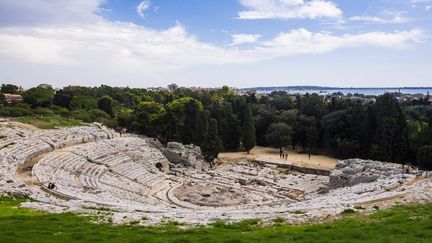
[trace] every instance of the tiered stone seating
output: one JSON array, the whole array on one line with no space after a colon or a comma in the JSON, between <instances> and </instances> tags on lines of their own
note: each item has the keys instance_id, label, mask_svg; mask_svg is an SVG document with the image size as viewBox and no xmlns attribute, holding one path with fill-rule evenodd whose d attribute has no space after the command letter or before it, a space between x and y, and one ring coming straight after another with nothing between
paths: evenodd
<instances>
[{"instance_id":1,"label":"tiered stone seating","mask_svg":"<svg viewBox=\"0 0 432 243\"><path fill-rule=\"evenodd\" d=\"M8 147L10 145L14 143L18 140L22 138L17 135L18 134L12 134L0 131L0 150L1 150Z\"/></svg>"},{"instance_id":2,"label":"tiered stone seating","mask_svg":"<svg viewBox=\"0 0 432 243\"><path fill-rule=\"evenodd\" d=\"M143 197L147 197L152 190L153 186L164 180L164 175L154 165L159 162L167 163L166 159L159 150L150 147L145 139L133 137L119 138L117 134L111 130L94 127L79 127L50 130L29 130L24 127L0 125L0 178L7 178L14 177L18 166L40 155L44 156L33 166L32 173L44 186L53 181L56 186L54 190L59 193L75 198L104 203L109 202L144 201ZM58 149L69 147L63 150Z\"/></svg>"},{"instance_id":3,"label":"tiered stone seating","mask_svg":"<svg viewBox=\"0 0 432 243\"><path fill-rule=\"evenodd\" d=\"M87 163L82 166L80 170L82 171L79 177L80 177L80 181L82 186L85 187L92 189L99 189L99 179L102 175L103 173L107 171L106 167L100 165Z\"/></svg>"},{"instance_id":4,"label":"tiered stone seating","mask_svg":"<svg viewBox=\"0 0 432 243\"><path fill-rule=\"evenodd\" d=\"M124 177L115 174L105 173L100 179L100 185L103 190L109 193L118 197L139 201L143 201L143 197L148 196L149 190L141 184L130 180Z\"/></svg>"},{"instance_id":5,"label":"tiered stone seating","mask_svg":"<svg viewBox=\"0 0 432 243\"><path fill-rule=\"evenodd\" d=\"M33 169L33 174L43 183L55 182L57 186L55 190L64 194L86 200L99 201L103 198L120 202L123 200L142 201L151 192L154 185L164 180L164 174L160 172L157 168L146 159L149 151L155 155L154 157L163 157L163 155L156 155L157 151L151 151L145 141L139 138L116 138L118 139L108 140L78 145L59 152L49 154L39 161L39 162Z\"/></svg>"},{"instance_id":6,"label":"tiered stone seating","mask_svg":"<svg viewBox=\"0 0 432 243\"><path fill-rule=\"evenodd\" d=\"M80 155L93 161L100 159L112 153L113 153L113 149L110 145L101 142L97 144L99 145L98 146L94 146L94 144L88 144L78 147L81 149L75 149L74 152L75 153Z\"/></svg>"},{"instance_id":7,"label":"tiered stone seating","mask_svg":"<svg viewBox=\"0 0 432 243\"><path fill-rule=\"evenodd\" d=\"M100 129L91 125L90 127L81 127L63 128L59 134L58 130L49 130L43 133L40 137L45 141L53 145L56 149L61 148L68 146L76 145L89 142L102 140L114 138L120 135L111 130L107 129Z\"/></svg>"},{"instance_id":8,"label":"tiered stone seating","mask_svg":"<svg viewBox=\"0 0 432 243\"><path fill-rule=\"evenodd\" d=\"M104 157L99 159L99 158L94 160L95 162L105 164L111 167L114 167L115 165L124 163L132 160L131 157L126 154L122 153L111 153L113 154L109 154Z\"/></svg>"}]
</instances>

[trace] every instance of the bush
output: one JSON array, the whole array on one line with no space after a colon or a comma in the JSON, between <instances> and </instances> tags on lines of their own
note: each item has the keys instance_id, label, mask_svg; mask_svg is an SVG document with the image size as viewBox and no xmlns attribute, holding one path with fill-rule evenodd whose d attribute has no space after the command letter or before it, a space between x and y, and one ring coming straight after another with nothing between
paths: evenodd
<instances>
[{"instance_id":1,"label":"bush","mask_svg":"<svg viewBox=\"0 0 432 243\"><path fill-rule=\"evenodd\" d=\"M70 117L74 119L75 119L90 123L92 120L90 114L85 110L79 109L81 110L75 110L70 113Z\"/></svg>"},{"instance_id":2,"label":"bush","mask_svg":"<svg viewBox=\"0 0 432 243\"><path fill-rule=\"evenodd\" d=\"M53 105L50 107L53 112L57 115L60 115L66 117L70 115L70 111L66 108L59 106Z\"/></svg>"},{"instance_id":3,"label":"bush","mask_svg":"<svg viewBox=\"0 0 432 243\"><path fill-rule=\"evenodd\" d=\"M111 116L102 110L98 109L93 109L88 111L92 120L93 121L103 122L101 121L105 119L110 119L111 117Z\"/></svg>"},{"instance_id":4,"label":"bush","mask_svg":"<svg viewBox=\"0 0 432 243\"><path fill-rule=\"evenodd\" d=\"M79 126L83 124L79 121L75 120L61 117L57 116L39 116L35 117L21 117L16 120L19 122L29 124L37 127L41 129L54 129L58 127L66 127Z\"/></svg>"},{"instance_id":5,"label":"bush","mask_svg":"<svg viewBox=\"0 0 432 243\"><path fill-rule=\"evenodd\" d=\"M23 96L24 100L27 104L30 104L33 108L42 107L49 107L51 104L55 91L50 88L48 89L37 87L28 90L24 92Z\"/></svg>"},{"instance_id":6,"label":"bush","mask_svg":"<svg viewBox=\"0 0 432 243\"><path fill-rule=\"evenodd\" d=\"M32 110L16 106L8 106L4 107L1 107L0 110L0 116L11 117L29 116L34 115L33 111Z\"/></svg>"},{"instance_id":7,"label":"bush","mask_svg":"<svg viewBox=\"0 0 432 243\"><path fill-rule=\"evenodd\" d=\"M34 110L34 114L39 115L54 115L54 112L51 110L47 108L38 108Z\"/></svg>"}]
</instances>

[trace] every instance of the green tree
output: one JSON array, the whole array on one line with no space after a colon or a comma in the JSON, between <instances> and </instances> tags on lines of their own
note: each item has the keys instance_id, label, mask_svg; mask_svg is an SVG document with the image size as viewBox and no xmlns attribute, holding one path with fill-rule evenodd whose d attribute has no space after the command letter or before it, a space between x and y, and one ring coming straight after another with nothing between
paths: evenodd
<instances>
[{"instance_id":1,"label":"green tree","mask_svg":"<svg viewBox=\"0 0 432 243\"><path fill-rule=\"evenodd\" d=\"M99 109L104 111L108 114L112 116L114 114L113 107L113 99L109 96L106 95L97 100L98 107Z\"/></svg>"},{"instance_id":2,"label":"green tree","mask_svg":"<svg viewBox=\"0 0 432 243\"><path fill-rule=\"evenodd\" d=\"M195 99L190 97L186 97L178 99L171 102L166 105L167 115L168 131L168 135L167 139L173 139L180 142L185 143L194 143L198 142L197 127L200 121L199 116L203 109L202 103Z\"/></svg>"},{"instance_id":3,"label":"green tree","mask_svg":"<svg viewBox=\"0 0 432 243\"><path fill-rule=\"evenodd\" d=\"M398 163L405 162L409 149L407 129L406 119L397 100L390 94L386 94L378 97L374 107L375 113L376 128L372 146L371 147L371 155L376 159L384 161L389 161Z\"/></svg>"},{"instance_id":4,"label":"green tree","mask_svg":"<svg viewBox=\"0 0 432 243\"><path fill-rule=\"evenodd\" d=\"M369 133L367 112L361 104L354 104L353 106L348 108L345 110L339 110L331 113L323 117L321 123L324 135L323 138L324 146L331 149L336 152L340 157L363 157L368 152L369 146Z\"/></svg>"},{"instance_id":5,"label":"green tree","mask_svg":"<svg viewBox=\"0 0 432 243\"><path fill-rule=\"evenodd\" d=\"M132 130L145 135L150 136L156 137L162 133L163 127L164 122L165 110L163 106L153 101L149 101L145 102L141 102L135 110L132 115Z\"/></svg>"},{"instance_id":6,"label":"green tree","mask_svg":"<svg viewBox=\"0 0 432 243\"><path fill-rule=\"evenodd\" d=\"M317 145L318 137L317 120L313 117L304 115L300 115L298 119L298 124L296 128L295 126L295 135L293 141L293 146L294 148L297 143L300 143L303 149L304 150L305 150L307 146L308 148L312 149L316 147Z\"/></svg>"},{"instance_id":7,"label":"green tree","mask_svg":"<svg viewBox=\"0 0 432 243\"><path fill-rule=\"evenodd\" d=\"M219 123L219 127L218 131L223 142L223 146L225 151L236 151L240 146L241 135L241 131L240 122L238 121L237 116L233 114L231 104L227 103L221 111L220 117L218 119Z\"/></svg>"},{"instance_id":8,"label":"green tree","mask_svg":"<svg viewBox=\"0 0 432 243\"><path fill-rule=\"evenodd\" d=\"M283 111L277 116L276 121L277 122L282 122L294 128L295 127L298 125L299 113L300 112L296 109L290 109L292 110Z\"/></svg>"},{"instance_id":9,"label":"green tree","mask_svg":"<svg viewBox=\"0 0 432 243\"><path fill-rule=\"evenodd\" d=\"M54 95L54 90L52 89L48 89L37 87L36 88L32 88L24 92L23 97L25 102L29 104L32 108L43 107L49 107L52 103L52 102Z\"/></svg>"},{"instance_id":10,"label":"green tree","mask_svg":"<svg viewBox=\"0 0 432 243\"><path fill-rule=\"evenodd\" d=\"M256 104L258 105L253 105L255 117L254 118L255 125L256 143L257 144L261 146L267 146L265 137L268 127L273 123L274 123L277 118L276 115L276 110L270 106L265 104ZM243 116L244 118L244 114L243 112Z\"/></svg>"},{"instance_id":11,"label":"green tree","mask_svg":"<svg viewBox=\"0 0 432 243\"><path fill-rule=\"evenodd\" d=\"M120 108L122 109L119 109L116 119L117 117L118 124L121 128L125 128L130 127L131 122L133 117L133 114L134 110L129 108Z\"/></svg>"},{"instance_id":12,"label":"green tree","mask_svg":"<svg viewBox=\"0 0 432 243\"><path fill-rule=\"evenodd\" d=\"M267 132L266 136L267 144L277 148L281 148L287 146L291 143L293 133L293 129L289 125L279 122L281 123L275 123L271 125L270 126Z\"/></svg>"},{"instance_id":13,"label":"green tree","mask_svg":"<svg viewBox=\"0 0 432 243\"><path fill-rule=\"evenodd\" d=\"M19 90L19 87L15 85L11 84L2 84L0 89L0 93L1 93L18 94Z\"/></svg>"},{"instance_id":14,"label":"green tree","mask_svg":"<svg viewBox=\"0 0 432 243\"><path fill-rule=\"evenodd\" d=\"M96 109L97 107L97 103L96 99L92 97L79 95L76 95L72 97L70 102L70 106L72 110L76 110L80 109L85 110Z\"/></svg>"},{"instance_id":15,"label":"green tree","mask_svg":"<svg viewBox=\"0 0 432 243\"><path fill-rule=\"evenodd\" d=\"M71 112L70 111L70 116L71 118L81 120L88 123L92 122L92 119L89 113L85 110L81 109L78 109Z\"/></svg>"},{"instance_id":16,"label":"green tree","mask_svg":"<svg viewBox=\"0 0 432 243\"><path fill-rule=\"evenodd\" d=\"M417 164L422 167L428 169L432 169L432 145L426 145L418 149L417 154Z\"/></svg>"},{"instance_id":17,"label":"green tree","mask_svg":"<svg viewBox=\"0 0 432 243\"><path fill-rule=\"evenodd\" d=\"M292 101L291 95L288 94L284 91L275 91L270 94L271 104L278 110L288 110L293 108L294 107L294 103Z\"/></svg>"},{"instance_id":18,"label":"green tree","mask_svg":"<svg viewBox=\"0 0 432 243\"><path fill-rule=\"evenodd\" d=\"M210 162L208 163L213 163L214 159L217 158L219 153L222 149L222 142L218 136L217 125L217 120L213 118L211 118L209 123L208 134L201 148L202 149L202 153L206 161Z\"/></svg>"},{"instance_id":19,"label":"green tree","mask_svg":"<svg viewBox=\"0 0 432 243\"><path fill-rule=\"evenodd\" d=\"M328 108L326 104L324 102L323 98L317 94L313 93L315 94L307 94L303 97L301 99L301 104L300 109L303 114L308 116L312 116L318 119L320 119L325 115L328 113Z\"/></svg>"},{"instance_id":20,"label":"green tree","mask_svg":"<svg viewBox=\"0 0 432 243\"><path fill-rule=\"evenodd\" d=\"M169 84L167 87L170 92L176 92L178 89L179 88L177 84L173 83L174 84Z\"/></svg>"},{"instance_id":21,"label":"green tree","mask_svg":"<svg viewBox=\"0 0 432 243\"><path fill-rule=\"evenodd\" d=\"M199 131L197 130L201 129L200 124L202 121L200 117L202 111L202 107L197 104L199 103L195 102L189 102L185 104L184 109L184 120L181 138L182 143L190 144L191 143L196 145L200 145L201 141L199 141L199 137L198 134L203 131Z\"/></svg>"},{"instance_id":22,"label":"green tree","mask_svg":"<svg viewBox=\"0 0 432 243\"><path fill-rule=\"evenodd\" d=\"M252 111L250 105L247 105L245 110L244 117L243 125L242 142L243 147L249 155L251 149L256 145L255 138L255 128Z\"/></svg>"},{"instance_id":23,"label":"green tree","mask_svg":"<svg viewBox=\"0 0 432 243\"><path fill-rule=\"evenodd\" d=\"M209 112L204 110L200 112L199 119L197 122L197 129L196 127L197 133L197 140L196 144L200 146L203 146L203 143L207 140L209 127L208 126L209 116Z\"/></svg>"}]
</instances>

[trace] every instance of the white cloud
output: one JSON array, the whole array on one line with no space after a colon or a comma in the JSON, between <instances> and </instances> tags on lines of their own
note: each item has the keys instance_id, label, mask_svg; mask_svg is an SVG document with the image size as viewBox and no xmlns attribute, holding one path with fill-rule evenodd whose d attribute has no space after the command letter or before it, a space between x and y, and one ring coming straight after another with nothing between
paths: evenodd
<instances>
[{"instance_id":1,"label":"white cloud","mask_svg":"<svg viewBox=\"0 0 432 243\"><path fill-rule=\"evenodd\" d=\"M144 15L147 10L151 7L151 3L150 0L144 0L137 6L136 10L139 15L144 18L146 16Z\"/></svg>"},{"instance_id":2,"label":"white cloud","mask_svg":"<svg viewBox=\"0 0 432 243\"><path fill-rule=\"evenodd\" d=\"M425 10L428 11L432 9L432 5L431 6L427 6L426 5Z\"/></svg>"},{"instance_id":3,"label":"white cloud","mask_svg":"<svg viewBox=\"0 0 432 243\"><path fill-rule=\"evenodd\" d=\"M52 21L36 25L12 25L0 27L0 79L11 77L6 75L12 75L22 77L29 70L36 70L25 77L35 80L33 75L42 73L46 77L64 80L68 78L102 80L112 80L114 76L120 79L133 76L134 80L153 75L157 76L167 71L183 69L200 65L208 65L241 64L262 61L284 56L326 53L339 48L354 47L369 45L391 48L402 48L419 41L425 36L423 32L418 30L395 32L372 32L354 35L347 34L342 35L320 32L312 32L305 29L298 29L278 34L275 38L262 42L259 35L241 34L233 35L233 44L223 47L201 41L187 32L186 28L180 24L164 30L158 30L147 28L124 22L113 22L96 15L99 10L99 4L93 4L92 7L82 8L89 12L84 13L76 12L87 17L85 22L77 22L78 16L72 16L70 21L65 20L60 22ZM234 46L249 42L254 45L241 49ZM80 2L87 7L90 0ZM72 6L78 7L72 0L68 9ZM59 12L63 12L62 8L57 10ZM45 3L49 1L38 0Z\"/></svg>"},{"instance_id":4,"label":"white cloud","mask_svg":"<svg viewBox=\"0 0 432 243\"><path fill-rule=\"evenodd\" d=\"M381 32L370 32L356 35L348 34L338 36L327 33L314 33L304 29L298 29L285 33L280 33L277 37L270 41L264 43L263 47L259 47L260 50L274 56L282 56L298 54L313 54L330 52L338 48L351 47L355 47L367 45L384 47L389 48L404 48L411 42L420 42L424 37L423 31L418 30L404 31L391 33Z\"/></svg>"},{"instance_id":5,"label":"white cloud","mask_svg":"<svg viewBox=\"0 0 432 243\"><path fill-rule=\"evenodd\" d=\"M405 23L410 21L410 19L405 17L399 16L394 16L393 18L387 19L375 16L354 16L349 19L353 21L357 21L374 22L383 24L392 23Z\"/></svg>"},{"instance_id":6,"label":"white cloud","mask_svg":"<svg viewBox=\"0 0 432 243\"><path fill-rule=\"evenodd\" d=\"M355 16L350 18L350 20L355 21L373 22L377 23L386 24L405 23L410 21L413 20L407 17L403 16L403 12L398 11L384 10L379 13L378 16Z\"/></svg>"},{"instance_id":7,"label":"white cloud","mask_svg":"<svg viewBox=\"0 0 432 243\"><path fill-rule=\"evenodd\" d=\"M68 23L90 23L103 19L97 14L104 10L99 7L106 0L63 0L59 1L45 0L27 0L23 1L11 0L0 0L0 26L11 25L25 25L30 26L57 23L55 24Z\"/></svg>"},{"instance_id":8,"label":"white cloud","mask_svg":"<svg viewBox=\"0 0 432 243\"><path fill-rule=\"evenodd\" d=\"M340 18L342 15L342 10L337 7L336 4L330 1L320 0L305 1L301 0L240 0L240 3L245 6L248 10L239 12L237 17L240 19L304 19L313 19L325 17L332 18Z\"/></svg>"},{"instance_id":9,"label":"white cloud","mask_svg":"<svg viewBox=\"0 0 432 243\"><path fill-rule=\"evenodd\" d=\"M303 29L299 29L280 34L273 39L243 50L219 47L199 41L187 32L181 24L162 31L153 30L128 23L114 23L105 21L86 26L76 25L68 25L45 27L7 28L1 29L0 40L0 57L17 59L27 63L44 64L59 66L87 68L105 68L107 72L136 73L156 73L167 70L174 70L201 64L218 64L247 63L279 57L303 54L312 54L329 52L341 47L353 47L365 45L373 45L391 48L402 48L413 42L418 42L424 35L421 31L417 30L389 33L381 32L373 32L356 35L345 35L339 36L328 33L316 33ZM252 42L256 37L248 37L244 36L237 39Z\"/></svg>"},{"instance_id":10,"label":"white cloud","mask_svg":"<svg viewBox=\"0 0 432 243\"><path fill-rule=\"evenodd\" d=\"M254 43L258 41L261 36L262 35L256 34L233 34L232 37L232 43L229 45L235 46L233 45L238 45L248 43Z\"/></svg>"}]
</instances>

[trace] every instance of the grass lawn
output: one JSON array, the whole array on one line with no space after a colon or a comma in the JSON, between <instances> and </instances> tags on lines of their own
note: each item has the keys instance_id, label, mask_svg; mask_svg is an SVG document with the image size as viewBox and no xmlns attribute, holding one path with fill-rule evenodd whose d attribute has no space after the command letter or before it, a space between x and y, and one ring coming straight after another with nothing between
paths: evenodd
<instances>
[{"instance_id":1,"label":"grass lawn","mask_svg":"<svg viewBox=\"0 0 432 243\"><path fill-rule=\"evenodd\" d=\"M43 117L22 117L17 119L17 121L23 123L32 125L37 127L41 129L53 129L57 127L67 127L80 126L84 124L80 121L76 120L57 116L47 116Z\"/></svg>"},{"instance_id":2,"label":"grass lawn","mask_svg":"<svg viewBox=\"0 0 432 243\"><path fill-rule=\"evenodd\" d=\"M378 211L370 215L363 215L355 213L346 215L344 219L330 223L315 225L292 226L284 225L284 220L280 218L275 219L277 226L261 227L259 220L249 220L234 224L227 224L223 222L218 222L206 227L198 227L191 229L180 229L177 223L168 223L153 227L143 227L135 225L124 225L116 226L109 224L97 224L91 223L91 217L77 216L71 213L57 214L48 214L28 209L20 208L19 203L26 200L7 197L0 197L0 242L121 242L432 242L432 204L404 206L398 206L388 210Z\"/></svg>"}]
</instances>

